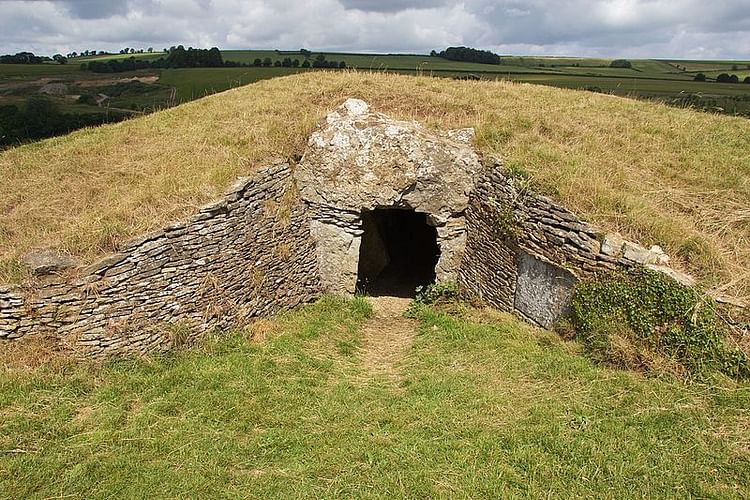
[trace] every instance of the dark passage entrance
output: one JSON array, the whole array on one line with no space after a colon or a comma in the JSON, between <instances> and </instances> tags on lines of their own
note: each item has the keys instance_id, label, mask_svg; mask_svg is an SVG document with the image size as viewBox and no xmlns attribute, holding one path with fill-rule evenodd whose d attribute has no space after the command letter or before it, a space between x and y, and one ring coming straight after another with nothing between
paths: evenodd
<instances>
[{"instance_id":1,"label":"dark passage entrance","mask_svg":"<svg viewBox=\"0 0 750 500\"><path fill-rule=\"evenodd\" d=\"M417 286L429 284L435 281L435 267L439 258L439 248L437 244L437 230L426 222L426 214L411 210L393 209L376 209L372 211L365 211L362 215L364 233L361 241L357 288L358 292L373 295L392 295L404 297L412 297Z\"/></svg>"}]
</instances>

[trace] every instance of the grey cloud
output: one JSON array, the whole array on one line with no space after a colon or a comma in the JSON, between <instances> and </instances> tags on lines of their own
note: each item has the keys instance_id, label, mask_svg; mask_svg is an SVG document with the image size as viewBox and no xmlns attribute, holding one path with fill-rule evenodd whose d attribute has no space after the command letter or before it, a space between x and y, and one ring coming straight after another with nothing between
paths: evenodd
<instances>
[{"instance_id":1,"label":"grey cloud","mask_svg":"<svg viewBox=\"0 0 750 500\"><path fill-rule=\"evenodd\" d=\"M448 0L406 0L408 1L398 0L341 0L341 4L347 9L352 9L370 12L385 12L389 13L412 9L426 9L442 7L448 3Z\"/></svg>"},{"instance_id":2,"label":"grey cloud","mask_svg":"<svg viewBox=\"0 0 750 500\"><path fill-rule=\"evenodd\" d=\"M125 15L128 11L128 2L124 0L66 0L63 3L72 17L82 19L105 19L117 15Z\"/></svg>"},{"instance_id":3,"label":"grey cloud","mask_svg":"<svg viewBox=\"0 0 750 500\"><path fill-rule=\"evenodd\" d=\"M611 57L699 57L747 59L747 48L750 44L750 10L746 0L603 0L426 0L122 0L0 1L0 53L26 49L48 54L88 48L115 50L125 46L167 46L179 43L196 46L216 45L225 48L266 48L295 49L303 46L314 49L331 50L406 52L427 51L451 45L468 45L509 54L581 55Z\"/></svg>"}]
</instances>

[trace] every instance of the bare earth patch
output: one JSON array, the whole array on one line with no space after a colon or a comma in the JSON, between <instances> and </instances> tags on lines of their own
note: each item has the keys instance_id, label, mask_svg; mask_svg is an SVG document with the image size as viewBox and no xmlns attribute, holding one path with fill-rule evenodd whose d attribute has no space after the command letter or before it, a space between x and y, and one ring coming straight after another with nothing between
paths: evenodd
<instances>
[{"instance_id":1,"label":"bare earth patch","mask_svg":"<svg viewBox=\"0 0 750 500\"><path fill-rule=\"evenodd\" d=\"M411 347L416 333L417 321L403 316L410 303L410 299L384 296L367 298L373 308L373 315L361 328L361 356L364 372L368 378L382 377L391 383L397 383L400 378L399 362L403 359Z\"/></svg>"}]
</instances>

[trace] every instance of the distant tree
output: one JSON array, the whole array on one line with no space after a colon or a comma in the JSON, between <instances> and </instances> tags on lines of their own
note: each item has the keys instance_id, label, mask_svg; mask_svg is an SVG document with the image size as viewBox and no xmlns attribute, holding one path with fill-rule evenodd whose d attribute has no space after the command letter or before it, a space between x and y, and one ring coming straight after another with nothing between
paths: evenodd
<instances>
[{"instance_id":1,"label":"distant tree","mask_svg":"<svg viewBox=\"0 0 750 500\"><path fill-rule=\"evenodd\" d=\"M437 57L438 54L437 53L435 50L431 50L429 55L431 56L429 57Z\"/></svg>"},{"instance_id":2,"label":"distant tree","mask_svg":"<svg viewBox=\"0 0 750 500\"><path fill-rule=\"evenodd\" d=\"M300 66L300 62L299 59L294 59L292 62L292 67L296 68Z\"/></svg>"},{"instance_id":3,"label":"distant tree","mask_svg":"<svg viewBox=\"0 0 750 500\"><path fill-rule=\"evenodd\" d=\"M623 59L616 59L611 62L610 65L611 68L621 68L630 69L632 68L632 64L629 60Z\"/></svg>"},{"instance_id":4,"label":"distant tree","mask_svg":"<svg viewBox=\"0 0 750 500\"><path fill-rule=\"evenodd\" d=\"M258 67L262 66L262 61L260 58L256 58L253 62L253 66Z\"/></svg>"},{"instance_id":5,"label":"distant tree","mask_svg":"<svg viewBox=\"0 0 750 500\"><path fill-rule=\"evenodd\" d=\"M282 64L283 67L290 67L292 66L292 62L291 58L287 57L283 59Z\"/></svg>"},{"instance_id":6,"label":"distant tree","mask_svg":"<svg viewBox=\"0 0 750 500\"><path fill-rule=\"evenodd\" d=\"M449 47L445 50L437 54L439 57L450 60L456 61L471 62L485 64L501 64L501 60L500 56L490 51L480 50L461 46L463 47Z\"/></svg>"},{"instance_id":7,"label":"distant tree","mask_svg":"<svg viewBox=\"0 0 750 500\"><path fill-rule=\"evenodd\" d=\"M706 80L706 75L703 73L697 73L694 78L694 81L705 82Z\"/></svg>"},{"instance_id":8,"label":"distant tree","mask_svg":"<svg viewBox=\"0 0 750 500\"><path fill-rule=\"evenodd\" d=\"M750 76L748 76L744 78L743 83L748 84L750 84Z\"/></svg>"},{"instance_id":9,"label":"distant tree","mask_svg":"<svg viewBox=\"0 0 750 500\"><path fill-rule=\"evenodd\" d=\"M153 47L148 47L147 50L148 53L153 53L154 50Z\"/></svg>"},{"instance_id":10,"label":"distant tree","mask_svg":"<svg viewBox=\"0 0 750 500\"><path fill-rule=\"evenodd\" d=\"M341 69L346 69L347 67L347 66L346 62L342 60L342 61L339 62L338 67Z\"/></svg>"},{"instance_id":11,"label":"distant tree","mask_svg":"<svg viewBox=\"0 0 750 500\"><path fill-rule=\"evenodd\" d=\"M311 51L307 50L308 49L301 48L299 51L300 55L302 55L305 59L309 59L310 58L312 54Z\"/></svg>"},{"instance_id":12,"label":"distant tree","mask_svg":"<svg viewBox=\"0 0 750 500\"><path fill-rule=\"evenodd\" d=\"M67 64L68 61L66 57L60 54L57 54L53 55L53 60L59 64L63 64L61 65Z\"/></svg>"},{"instance_id":13,"label":"distant tree","mask_svg":"<svg viewBox=\"0 0 750 500\"><path fill-rule=\"evenodd\" d=\"M37 56L30 52L20 52L13 55L4 55L0 56L0 64L40 64L49 59L50 58Z\"/></svg>"},{"instance_id":14,"label":"distant tree","mask_svg":"<svg viewBox=\"0 0 750 500\"><path fill-rule=\"evenodd\" d=\"M735 75L730 75L726 73L721 73L723 74L718 75L716 79L716 82L721 83L737 83L739 82L739 78Z\"/></svg>"},{"instance_id":15,"label":"distant tree","mask_svg":"<svg viewBox=\"0 0 750 500\"><path fill-rule=\"evenodd\" d=\"M220 51L217 47L213 47L207 51L204 56L204 66L209 67L220 67L224 65L223 59Z\"/></svg>"},{"instance_id":16,"label":"distant tree","mask_svg":"<svg viewBox=\"0 0 750 500\"><path fill-rule=\"evenodd\" d=\"M319 54L315 59L312 65L312 66L316 68L327 67L326 57L325 54Z\"/></svg>"},{"instance_id":17,"label":"distant tree","mask_svg":"<svg viewBox=\"0 0 750 500\"><path fill-rule=\"evenodd\" d=\"M264 67L268 67L272 66L273 62L271 58L270 57L266 57L263 61L263 65Z\"/></svg>"},{"instance_id":18,"label":"distant tree","mask_svg":"<svg viewBox=\"0 0 750 500\"><path fill-rule=\"evenodd\" d=\"M282 66L282 62L280 60L276 60L274 63L274 67L280 67Z\"/></svg>"},{"instance_id":19,"label":"distant tree","mask_svg":"<svg viewBox=\"0 0 750 500\"><path fill-rule=\"evenodd\" d=\"M311 66L311 65L308 59L306 59L302 62L301 67L304 68L310 68Z\"/></svg>"}]
</instances>

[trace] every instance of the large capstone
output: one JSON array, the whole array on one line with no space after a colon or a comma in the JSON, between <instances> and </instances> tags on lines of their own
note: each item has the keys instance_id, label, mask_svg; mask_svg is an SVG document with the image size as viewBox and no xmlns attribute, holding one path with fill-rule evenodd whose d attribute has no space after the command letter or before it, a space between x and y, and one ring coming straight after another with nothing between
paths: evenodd
<instances>
[{"instance_id":1,"label":"large capstone","mask_svg":"<svg viewBox=\"0 0 750 500\"><path fill-rule=\"evenodd\" d=\"M435 274L438 281L455 280L465 245L466 233L464 217L470 194L481 168L480 160L471 145L474 134L473 129L442 131L429 131L416 122L396 120L372 111L364 100L348 99L342 106L328 115L309 139L308 146L295 174L303 201L309 206L311 218L311 234L315 241L322 284L326 291L347 294L355 293L360 255L365 255L369 259L377 259L376 248L361 252L364 213L378 209L403 209L425 214L426 223L434 227L439 251ZM378 236L365 241L380 241Z\"/></svg>"}]
</instances>

